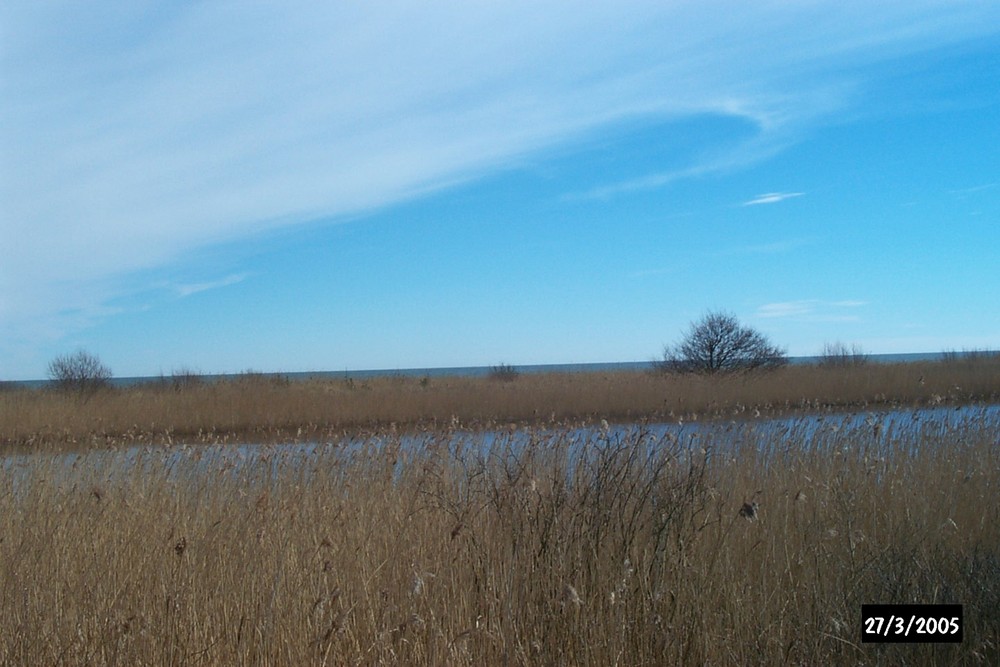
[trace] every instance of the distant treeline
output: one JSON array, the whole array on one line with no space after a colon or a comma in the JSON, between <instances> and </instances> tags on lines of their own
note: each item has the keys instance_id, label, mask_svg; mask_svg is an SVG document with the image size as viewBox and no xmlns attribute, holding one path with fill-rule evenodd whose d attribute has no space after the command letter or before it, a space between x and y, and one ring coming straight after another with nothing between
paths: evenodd
<instances>
[{"instance_id":1,"label":"distant treeline","mask_svg":"<svg viewBox=\"0 0 1000 667\"><path fill-rule=\"evenodd\" d=\"M123 377L114 377L109 380L111 386L123 388L146 384L168 384L198 381L207 383L239 381L248 377L259 377L290 382L316 380L367 380L377 378L404 377L408 378L489 377L498 366L466 366L458 367L292 372L265 372L253 370L222 374L204 374L186 369L166 375ZM567 364L534 364L520 365L500 364L505 367L516 370L518 374L586 373L622 371L650 371L659 367L660 361L634 361ZM942 361L946 362L971 361L1000 357L1000 351L982 350L952 350L932 353L864 354L865 360L870 363L883 364ZM21 388L36 389L51 385L51 380L11 381L0 382L0 388L11 389ZM788 357L790 365L822 364L830 359L827 355Z\"/></svg>"}]
</instances>

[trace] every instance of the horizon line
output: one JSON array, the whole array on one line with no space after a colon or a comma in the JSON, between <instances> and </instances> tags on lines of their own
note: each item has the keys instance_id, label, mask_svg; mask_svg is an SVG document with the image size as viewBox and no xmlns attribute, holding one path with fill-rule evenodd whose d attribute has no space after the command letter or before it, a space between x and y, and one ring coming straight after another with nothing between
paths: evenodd
<instances>
[{"instance_id":1,"label":"horizon line","mask_svg":"<svg viewBox=\"0 0 1000 667\"><path fill-rule=\"evenodd\" d=\"M590 370L640 370L654 367L658 358L645 361L586 362L527 364L509 364L505 362L487 365L443 366L399 368L388 367L365 369L295 371L262 371L250 368L235 372L205 373L189 369L179 369L168 374L113 376L109 382L120 387L190 377L213 381L257 375L267 378L284 378L300 380L329 378L344 379L363 379L400 376L409 377L431 376L436 377L478 377L487 375L491 369L499 365L509 366L517 371L532 374L542 374L546 372L586 372ZM936 352L876 353L860 353L864 358L875 363L937 361L954 354L960 357L983 355L1000 355L1000 350L944 350ZM1 380L0 385L12 386L39 387L52 383L51 379ZM791 365L804 365L823 359L823 354L811 355L789 355L787 359Z\"/></svg>"}]
</instances>

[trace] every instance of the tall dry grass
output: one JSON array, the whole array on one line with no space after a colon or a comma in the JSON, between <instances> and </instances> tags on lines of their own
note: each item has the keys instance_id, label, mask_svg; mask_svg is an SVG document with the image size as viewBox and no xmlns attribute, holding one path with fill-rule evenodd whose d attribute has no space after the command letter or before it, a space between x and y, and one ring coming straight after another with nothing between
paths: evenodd
<instances>
[{"instance_id":1,"label":"tall dry grass","mask_svg":"<svg viewBox=\"0 0 1000 667\"><path fill-rule=\"evenodd\" d=\"M312 447L149 447L8 456L0 478L0 664L177 665L407 664L412 665L1000 664L1000 426L994 412L971 409L965 419L940 421L916 414L911 426L886 428L840 418L793 421L778 431L729 422L655 436L650 430L509 429L490 433L430 432L402 436L391 430ZM873 602L963 603L966 642L955 645L861 645L860 604ZM758 504L755 520L740 515L743 504Z\"/></svg>"},{"instance_id":2,"label":"tall dry grass","mask_svg":"<svg viewBox=\"0 0 1000 667\"><path fill-rule=\"evenodd\" d=\"M0 445L32 448L46 442L80 447L128 441L205 441L209 442L313 439L352 429L397 425L435 427L452 424L541 423L607 419L614 421L659 420L753 413L782 414L797 410L895 405L925 405L997 400L1000 396L1000 357L985 357L972 363L876 364L854 367L793 366L767 373L712 377L635 372L521 375L503 383L487 378L456 377L424 379L400 377L345 381L275 381L253 374L232 382L208 383L185 377L185 382L163 383L82 395L41 390L0 392Z\"/></svg>"}]
</instances>

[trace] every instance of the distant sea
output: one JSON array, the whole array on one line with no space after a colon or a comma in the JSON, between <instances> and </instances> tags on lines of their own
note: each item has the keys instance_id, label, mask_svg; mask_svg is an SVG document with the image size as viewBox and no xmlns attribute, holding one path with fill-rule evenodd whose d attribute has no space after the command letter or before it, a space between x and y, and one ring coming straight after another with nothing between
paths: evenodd
<instances>
[{"instance_id":1,"label":"distant sea","mask_svg":"<svg viewBox=\"0 0 1000 667\"><path fill-rule=\"evenodd\" d=\"M399 376L404 377L481 377L489 374L492 366L469 366L463 367L352 370L328 371L260 373L265 377L278 377L293 381L316 379L362 379ZM519 372L525 374L556 373L574 373L651 370L654 366L654 361L624 362L524 365L510 364ZM867 356L871 363L888 363L932 361L941 359L945 353L911 353L907 354L872 354ZM172 379L168 376L116 377L111 381L114 386L125 387ZM46 380L12 381L8 385L36 388L46 385ZM238 374L205 374L199 377L208 382L237 378ZM790 364L807 364L819 362L820 356L789 357Z\"/></svg>"}]
</instances>

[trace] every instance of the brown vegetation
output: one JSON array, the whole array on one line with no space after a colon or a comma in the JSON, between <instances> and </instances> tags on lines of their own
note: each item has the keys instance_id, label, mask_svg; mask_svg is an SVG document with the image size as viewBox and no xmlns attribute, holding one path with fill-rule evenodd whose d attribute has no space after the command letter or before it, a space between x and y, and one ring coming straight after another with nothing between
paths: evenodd
<instances>
[{"instance_id":1,"label":"brown vegetation","mask_svg":"<svg viewBox=\"0 0 1000 667\"><path fill-rule=\"evenodd\" d=\"M107 389L83 396L43 390L0 391L0 446L33 448L45 443L78 447L124 442L197 442L313 440L350 430L387 426L432 428L459 423L469 426L514 422L538 424L606 420L617 421L666 420L783 413L810 410L991 401L1000 397L1000 357L992 356L966 361L825 367L790 366L772 371L713 376L642 372L513 375L504 382L468 377L424 378L393 377L362 380L319 380L291 382L251 373L229 382L200 382L193 377L120 389Z\"/></svg>"},{"instance_id":2,"label":"brown vegetation","mask_svg":"<svg viewBox=\"0 0 1000 667\"><path fill-rule=\"evenodd\" d=\"M829 415L817 431L793 420L782 438L731 422L654 438L646 431L514 429L488 437L445 431L423 434L421 447L389 429L354 443L339 439L313 450L268 445L236 455L233 447L159 447L8 456L0 481L0 664L321 665L999 664L1000 623L1000 429L994 413L972 408L965 419L950 425L918 416L909 427L888 432ZM965 605L965 641L960 644L860 644L861 603L956 602ZM143 402L183 397L192 412L208 397L208 410L255 395L221 385L204 394L123 392L107 399ZM310 396L324 388L291 386L273 396ZM912 368L893 368L901 386L917 385ZM510 388L542 394L549 384L530 385L523 376ZM397 397L417 390L402 382ZM520 405L514 393L500 408Z\"/></svg>"}]
</instances>

